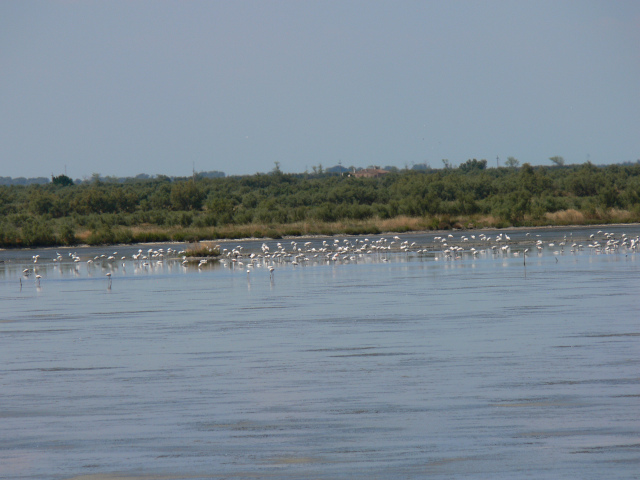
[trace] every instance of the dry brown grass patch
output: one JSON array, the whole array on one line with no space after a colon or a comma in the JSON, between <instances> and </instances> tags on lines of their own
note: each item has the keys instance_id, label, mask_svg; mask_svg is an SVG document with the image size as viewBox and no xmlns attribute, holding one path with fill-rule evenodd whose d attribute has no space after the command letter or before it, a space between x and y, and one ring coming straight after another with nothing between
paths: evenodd
<instances>
[{"instance_id":1,"label":"dry brown grass patch","mask_svg":"<svg viewBox=\"0 0 640 480\"><path fill-rule=\"evenodd\" d=\"M494 227L502 222L501 221L500 219L494 216L490 215L482 215L484 216L479 216L476 220L476 224L480 227Z\"/></svg>"},{"instance_id":2,"label":"dry brown grass patch","mask_svg":"<svg viewBox=\"0 0 640 480\"><path fill-rule=\"evenodd\" d=\"M631 212L627 210L619 209L612 208L609 212L609 214L612 220L618 223L626 223L631 222L635 220L635 215Z\"/></svg>"},{"instance_id":3,"label":"dry brown grass patch","mask_svg":"<svg viewBox=\"0 0 640 480\"><path fill-rule=\"evenodd\" d=\"M215 242L205 241L201 241L193 244L186 249L186 256L191 257L203 257L216 256L220 254L219 246L217 246Z\"/></svg>"},{"instance_id":4,"label":"dry brown grass patch","mask_svg":"<svg viewBox=\"0 0 640 480\"><path fill-rule=\"evenodd\" d=\"M91 230L81 230L83 231L78 231L74 234L78 242L82 243L86 243L88 239L91 234Z\"/></svg>"},{"instance_id":5,"label":"dry brown grass patch","mask_svg":"<svg viewBox=\"0 0 640 480\"><path fill-rule=\"evenodd\" d=\"M569 209L550 213L546 213L545 216L546 219L554 224L565 225L577 225L586 223L586 219L584 214L574 209Z\"/></svg>"}]
</instances>

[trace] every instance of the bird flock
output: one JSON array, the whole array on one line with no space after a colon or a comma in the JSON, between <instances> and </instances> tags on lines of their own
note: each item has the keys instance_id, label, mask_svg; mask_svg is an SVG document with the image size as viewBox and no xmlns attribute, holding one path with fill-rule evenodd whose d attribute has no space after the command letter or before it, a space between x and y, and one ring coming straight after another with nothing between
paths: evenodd
<instances>
[{"instance_id":1,"label":"bird flock","mask_svg":"<svg viewBox=\"0 0 640 480\"><path fill-rule=\"evenodd\" d=\"M373 240L356 238L350 238L316 241L304 241L277 242L271 246L264 241L257 252L245 252L243 246L239 245L234 248L223 248L221 263L229 268L245 268L249 275L254 268L267 267L272 275L277 266L287 264L294 266L323 263L328 264L352 263L370 259L386 262L391 258L389 254L405 254L420 257L430 256L437 260L454 261L469 257L487 256L514 257L531 255L534 250L540 256L546 248L556 256L568 253L576 254L587 247L595 254L612 254L621 252L628 253L637 252L640 245L640 237L632 238L623 233L619 238L612 233L599 231L589 237L593 241L586 244L572 241L573 234L564 235L560 241L545 242L539 238L540 234L525 233L525 241L514 242L507 233L488 235L484 233L458 235L434 236L431 242L425 242L421 244L416 241L403 240L397 235L390 238L382 237Z\"/></svg>"},{"instance_id":2,"label":"bird flock","mask_svg":"<svg viewBox=\"0 0 640 480\"><path fill-rule=\"evenodd\" d=\"M237 271L245 271L248 278L255 269L265 268L273 280L276 268L286 265L294 267L316 264L343 264L370 261L388 262L391 254L433 259L437 261L458 261L465 258L490 257L529 256L535 254L542 255L545 248L557 257L566 253L573 254L586 250L594 254L637 253L640 246L640 236L631 237L624 233L618 235L600 230L574 242L572 233L564 234L559 241L543 241L540 234L525 233L525 240L513 241L509 235L503 232L491 235L484 233L471 234L467 233L455 236L451 233L414 241L404 240L398 235L373 239L352 237L344 238L263 242L259 248L249 252L243 245L226 248L216 245L215 249L221 254L213 261L208 258L199 258L196 269L201 270L212 262ZM149 272L167 265L178 265L187 270L193 264L188 260L185 249L159 248L139 249L129 257L119 256L117 251L83 258L75 252L68 253L66 257L58 252L51 260L61 273L70 272L76 275L81 275L81 265L85 265L87 275L102 274L107 278L109 289L115 273L126 274L127 264L133 267L135 273ZM33 266L23 269L20 281L33 275L36 284L39 288L43 277L39 270L44 262L40 253L32 256ZM412 238L419 238L414 234Z\"/></svg>"},{"instance_id":3,"label":"bird flock","mask_svg":"<svg viewBox=\"0 0 640 480\"><path fill-rule=\"evenodd\" d=\"M112 284L112 277L121 265L122 272L126 273L127 260L133 262L133 267L136 273L162 266L165 258L172 259L186 252L182 250L177 250L170 247L166 249L161 248L155 249L151 248L145 251L140 249L129 258L125 256L119 256L117 251L110 254L99 254L84 259L75 252L69 252L66 257L56 251L56 256L51 259L52 264L58 269L60 274L72 274L76 276L81 275L81 265L85 264L87 274L92 275L96 273L103 274L107 279L109 289ZM33 274L37 286L41 285L42 276L40 272L47 269L48 265L42 263L40 254L32 255L33 266L23 269L19 284L22 288L22 278L28 279Z\"/></svg>"}]
</instances>

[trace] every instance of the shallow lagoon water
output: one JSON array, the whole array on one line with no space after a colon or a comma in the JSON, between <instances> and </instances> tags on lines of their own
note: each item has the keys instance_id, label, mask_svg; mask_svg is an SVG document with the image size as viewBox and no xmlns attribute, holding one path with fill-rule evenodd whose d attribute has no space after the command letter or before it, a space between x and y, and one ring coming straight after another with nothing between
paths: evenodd
<instances>
[{"instance_id":1,"label":"shallow lagoon water","mask_svg":"<svg viewBox=\"0 0 640 480\"><path fill-rule=\"evenodd\" d=\"M247 269L208 264L201 269L171 261L143 267L129 259L111 267L47 263L50 251L39 252L40 287L31 276L18 283L21 270L34 265L14 252L0 268L0 477L9 479L220 478L636 478L640 469L640 256L633 251L597 254L591 249L562 253L546 248L527 257L488 253L451 260L415 253L373 254L342 262L311 261L297 265L277 265L272 279L266 267ZM82 258L96 253L75 249ZM110 289L104 272L113 271Z\"/></svg>"}]
</instances>

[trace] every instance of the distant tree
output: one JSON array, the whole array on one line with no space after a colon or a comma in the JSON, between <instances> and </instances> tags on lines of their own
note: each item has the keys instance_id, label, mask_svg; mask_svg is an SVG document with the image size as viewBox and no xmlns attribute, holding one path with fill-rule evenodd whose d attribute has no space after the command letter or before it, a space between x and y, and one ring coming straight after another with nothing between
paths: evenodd
<instances>
[{"instance_id":1,"label":"distant tree","mask_svg":"<svg viewBox=\"0 0 640 480\"><path fill-rule=\"evenodd\" d=\"M73 180L69 177L63 174L60 175L56 176L53 176L52 174L52 178L51 183L55 185L64 186L70 186L74 185L74 184Z\"/></svg>"},{"instance_id":2,"label":"distant tree","mask_svg":"<svg viewBox=\"0 0 640 480\"><path fill-rule=\"evenodd\" d=\"M431 169L431 168L428 162L426 162L419 164L415 164L412 166L412 170L417 171L426 171Z\"/></svg>"},{"instance_id":3,"label":"distant tree","mask_svg":"<svg viewBox=\"0 0 640 480\"><path fill-rule=\"evenodd\" d=\"M226 224L231 223L234 211L234 204L230 199L226 198L218 197L214 197L209 200L207 204L207 209L210 214L213 215L216 221L216 224Z\"/></svg>"},{"instance_id":4,"label":"distant tree","mask_svg":"<svg viewBox=\"0 0 640 480\"><path fill-rule=\"evenodd\" d=\"M550 157L549 159L554 165L559 167L564 166L565 162L564 158L561 156L552 156L554 157Z\"/></svg>"},{"instance_id":5,"label":"distant tree","mask_svg":"<svg viewBox=\"0 0 640 480\"><path fill-rule=\"evenodd\" d=\"M30 210L37 215L44 215L48 213L52 209L54 201L54 196L41 190L32 190L30 197L29 204Z\"/></svg>"},{"instance_id":6,"label":"distant tree","mask_svg":"<svg viewBox=\"0 0 640 480\"><path fill-rule=\"evenodd\" d=\"M275 161L274 163L275 165L271 173L276 175L282 173L280 167L280 163L279 161Z\"/></svg>"},{"instance_id":7,"label":"distant tree","mask_svg":"<svg viewBox=\"0 0 640 480\"><path fill-rule=\"evenodd\" d=\"M330 167L325 169L325 173L332 174L342 174L350 171L349 170L349 169L339 164L333 167Z\"/></svg>"},{"instance_id":8,"label":"distant tree","mask_svg":"<svg viewBox=\"0 0 640 480\"><path fill-rule=\"evenodd\" d=\"M505 163L506 166L510 168L516 168L519 166L519 162L515 157L509 156L511 157L508 157Z\"/></svg>"},{"instance_id":9,"label":"distant tree","mask_svg":"<svg viewBox=\"0 0 640 480\"><path fill-rule=\"evenodd\" d=\"M196 210L200 209L204 200L204 193L198 185L190 181L175 182L171 188L170 199L174 210Z\"/></svg>"},{"instance_id":10,"label":"distant tree","mask_svg":"<svg viewBox=\"0 0 640 480\"><path fill-rule=\"evenodd\" d=\"M442 162L445 169L448 169L452 168L452 167L448 159L442 159Z\"/></svg>"},{"instance_id":11,"label":"distant tree","mask_svg":"<svg viewBox=\"0 0 640 480\"><path fill-rule=\"evenodd\" d=\"M466 163L460 164L459 169L466 173L479 170L485 170L487 166L487 160L482 160L478 161L477 159L469 159Z\"/></svg>"}]
</instances>

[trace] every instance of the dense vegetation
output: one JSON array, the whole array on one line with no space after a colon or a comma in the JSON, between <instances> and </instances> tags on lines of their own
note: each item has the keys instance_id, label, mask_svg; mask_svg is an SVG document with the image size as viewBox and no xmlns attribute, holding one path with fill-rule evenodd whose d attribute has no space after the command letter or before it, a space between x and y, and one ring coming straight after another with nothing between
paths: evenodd
<instances>
[{"instance_id":1,"label":"dense vegetation","mask_svg":"<svg viewBox=\"0 0 640 480\"><path fill-rule=\"evenodd\" d=\"M393 172L378 178L318 174L310 175L284 174L277 169L270 173L239 177L171 179L167 177L108 182L98 179L77 185L60 175L47 184L0 186L0 245L6 247L141 242L147 241L192 240L254 236L274 237L322 233L373 233L385 230L468 228L580 223L635 222L640 221L640 164L598 167L591 164L545 167L486 168L486 161L469 160L458 167L437 170Z\"/></svg>"}]
</instances>

